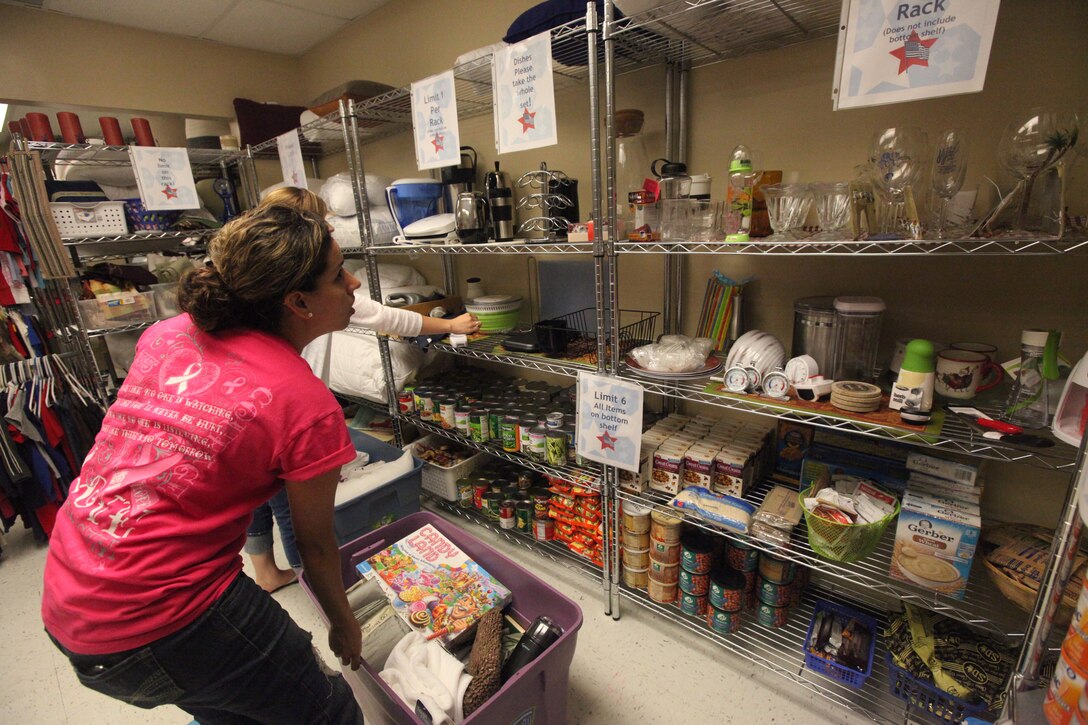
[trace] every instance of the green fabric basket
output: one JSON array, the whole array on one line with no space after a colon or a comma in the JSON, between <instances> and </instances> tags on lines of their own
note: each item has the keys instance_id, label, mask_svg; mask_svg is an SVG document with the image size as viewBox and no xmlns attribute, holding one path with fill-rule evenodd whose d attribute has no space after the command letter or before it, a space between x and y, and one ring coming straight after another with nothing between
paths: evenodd
<instances>
[{"instance_id":1,"label":"green fabric basket","mask_svg":"<svg viewBox=\"0 0 1088 725\"><path fill-rule=\"evenodd\" d=\"M897 499L893 513L874 523L862 524L843 524L827 520L808 511L804 504L804 499L811 496L812 486L799 493L799 498L805 518L810 546L819 555L832 561L849 562L858 561L874 551L888 526L896 517L900 510L900 504Z\"/></svg>"}]
</instances>

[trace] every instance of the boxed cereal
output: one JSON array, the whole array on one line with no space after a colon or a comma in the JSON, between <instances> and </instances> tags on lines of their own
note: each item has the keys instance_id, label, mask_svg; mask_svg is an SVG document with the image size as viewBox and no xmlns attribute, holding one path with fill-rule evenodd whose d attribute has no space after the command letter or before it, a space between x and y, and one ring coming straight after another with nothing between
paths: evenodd
<instances>
[{"instance_id":1,"label":"boxed cereal","mask_svg":"<svg viewBox=\"0 0 1088 725\"><path fill-rule=\"evenodd\" d=\"M978 515L944 506L927 494L909 491L904 498L899 516L890 570L892 578L916 584L954 598L963 599L976 547L978 543L981 521Z\"/></svg>"}]
</instances>

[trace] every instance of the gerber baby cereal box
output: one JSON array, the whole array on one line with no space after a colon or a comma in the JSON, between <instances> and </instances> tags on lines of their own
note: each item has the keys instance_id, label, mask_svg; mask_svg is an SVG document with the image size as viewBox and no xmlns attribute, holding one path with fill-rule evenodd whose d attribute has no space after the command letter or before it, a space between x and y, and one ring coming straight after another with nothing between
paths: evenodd
<instances>
[{"instance_id":1,"label":"gerber baby cereal box","mask_svg":"<svg viewBox=\"0 0 1088 725\"><path fill-rule=\"evenodd\" d=\"M470 638L477 622L486 612L495 607L502 608L511 600L511 593L476 562L469 558L454 544L429 524L357 565L359 572L367 578L376 577L397 613L414 628L421 630L428 639L438 639L446 647L454 646Z\"/></svg>"}]
</instances>

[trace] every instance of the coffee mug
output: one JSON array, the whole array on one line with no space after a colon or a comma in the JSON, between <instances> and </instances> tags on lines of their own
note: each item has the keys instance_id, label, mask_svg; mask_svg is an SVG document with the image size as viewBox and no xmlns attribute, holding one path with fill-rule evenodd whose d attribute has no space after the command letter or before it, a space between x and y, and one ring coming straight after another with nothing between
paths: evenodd
<instances>
[{"instance_id":1,"label":"coffee mug","mask_svg":"<svg viewBox=\"0 0 1088 725\"><path fill-rule=\"evenodd\" d=\"M1003 372L984 353L950 348L941 352L937 356L934 389L936 393L945 397L957 399L968 399L973 397L979 392L992 388L1003 379ZM983 378L992 373L996 367L997 372L989 382L982 383Z\"/></svg>"}]
</instances>

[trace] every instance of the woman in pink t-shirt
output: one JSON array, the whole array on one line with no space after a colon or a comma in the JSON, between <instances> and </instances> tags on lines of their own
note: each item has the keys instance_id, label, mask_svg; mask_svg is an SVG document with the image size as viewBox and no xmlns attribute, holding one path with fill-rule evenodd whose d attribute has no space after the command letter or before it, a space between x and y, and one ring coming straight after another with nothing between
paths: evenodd
<instances>
[{"instance_id":1,"label":"woman in pink t-shirt","mask_svg":"<svg viewBox=\"0 0 1088 725\"><path fill-rule=\"evenodd\" d=\"M343 258L322 218L284 206L272 206L249 213L225 226L208 245L212 266L191 273L178 289L182 315L153 325L141 336L131 368L58 517L45 569L42 614L48 634L71 661L82 684L145 709L173 703L203 723L354 723L363 720L351 692L341 677L323 675L307 634L242 571L241 550L253 509L286 487L297 541L310 586L329 620L329 646L344 665L360 666L361 634L344 594L340 559L333 527L334 496L341 466L355 456L340 409L324 384L314 376L298 352L317 336L345 328L351 317L358 280L342 268ZM456 320L411 321L413 325L445 325L445 331L473 331L477 321L467 316Z\"/></svg>"}]
</instances>

